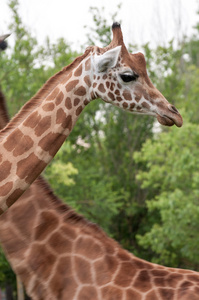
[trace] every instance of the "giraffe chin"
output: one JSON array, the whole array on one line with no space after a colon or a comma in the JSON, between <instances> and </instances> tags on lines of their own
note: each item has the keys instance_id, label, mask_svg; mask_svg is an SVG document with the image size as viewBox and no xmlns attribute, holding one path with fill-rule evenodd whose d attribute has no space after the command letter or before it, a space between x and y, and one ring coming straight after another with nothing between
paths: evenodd
<instances>
[{"instance_id":1,"label":"giraffe chin","mask_svg":"<svg viewBox=\"0 0 199 300\"><path fill-rule=\"evenodd\" d=\"M160 124L166 126L173 126L175 124L177 127L181 127L183 123L182 117L179 115L177 118L173 119L170 118L166 116L163 116L157 115L157 119Z\"/></svg>"}]
</instances>

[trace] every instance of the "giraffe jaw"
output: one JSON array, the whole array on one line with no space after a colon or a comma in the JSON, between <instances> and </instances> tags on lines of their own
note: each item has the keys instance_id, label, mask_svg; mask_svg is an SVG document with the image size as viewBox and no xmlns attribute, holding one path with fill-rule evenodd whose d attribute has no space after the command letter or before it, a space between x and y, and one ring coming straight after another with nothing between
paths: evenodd
<instances>
[{"instance_id":1,"label":"giraffe jaw","mask_svg":"<svg viewBox=\"0 0 199 300\"><path fill-rule=\"evenodd\" d=\"M170 126L177 125L175 126L180 127L183 125L183 121L182 117L178 111L175 107L169 104L168 109L169 107L169 110L167 114L161 113L156 110L157 111L150 111L152 112L140 110L141 111L130 111L131 113L136 114L150 115L157 118L158 122L162 125L166 126Z\"/></svg>"}]
</instances>

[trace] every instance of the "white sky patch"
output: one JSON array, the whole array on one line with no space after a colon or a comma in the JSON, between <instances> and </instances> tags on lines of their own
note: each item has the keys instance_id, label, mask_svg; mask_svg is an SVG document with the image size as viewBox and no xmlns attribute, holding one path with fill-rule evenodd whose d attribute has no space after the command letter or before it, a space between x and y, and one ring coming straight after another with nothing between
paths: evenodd
<instances>
[{"instance_id":1,"label":"white sky patch","mask_svg":"<svg viewBox=\"0 0 199 300\"><path fill-rule=\"evenodd\" d=\"M112 25L111 15L117 10L117 5L122 2L122 6L119 12L118 19L115 21L121 20L125 43L140 44L149 42L153 45L164 44L173 38L177 40L181 38L184 34L189 36L193 31L193 27L199 19L196 13L199 7L199 0L120 0L86 0L82 1L76 0L71 1L63 0L19 0L19 12L23 22L37 38L41 45L48 35L51 42L55 42L58 38L63 37L71 44L73 49L79 49L81 45L86 44L87 40L86 34L88 30L84 28L85 25L93 27L92 15L88 12L90 7L105 7L104 14L109 24ZM8 1L4 0L1 3L0 34L4 34L9 32L8 26L11 21L11 12L7 5ZM8 39L12 42L12 36Z\"/></svg>"}]
</instances>

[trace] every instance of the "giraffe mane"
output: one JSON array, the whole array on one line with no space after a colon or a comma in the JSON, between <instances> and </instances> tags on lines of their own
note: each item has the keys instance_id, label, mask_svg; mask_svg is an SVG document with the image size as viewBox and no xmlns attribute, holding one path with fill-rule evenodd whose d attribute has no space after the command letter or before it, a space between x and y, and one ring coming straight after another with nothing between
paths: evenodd
<instances>
[{"instance_id":1,"label":"giraffe mane","mask_svg":"<svg viewBox=\"0 0 199 300\"><path fill-rule=\"evenodd\" d=\"M80 64L82 60L86 58L89 54L92 48L88 48L83 55L77 57L73 62L51 77L27 103L25 103L18 113L15 115L7 125L7 126L3 128L0 132L0 141L13 131L16 127L17 126L24 121L31 111L32 111L40 105L41 101L42 100L46 98L59 83L63 82L71 71Z\"/></svg>"}]
</instances>

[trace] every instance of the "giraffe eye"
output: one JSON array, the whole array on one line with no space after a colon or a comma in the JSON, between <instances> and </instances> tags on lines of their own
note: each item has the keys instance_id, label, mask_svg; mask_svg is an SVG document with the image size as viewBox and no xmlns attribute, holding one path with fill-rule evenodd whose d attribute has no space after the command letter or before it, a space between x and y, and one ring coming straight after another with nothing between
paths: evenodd
<instances>
[{"instance_id":1,"label":"giraffe eye","mask_svg":"<svg viewBox=\"0 0 199 300\"><path fill-rule=\"evenodd\" d=\"M129 82L134 81L140 76L135 73L132 74L120 74L121 79L125 82Z\"/></svg>"}]
</instances>

